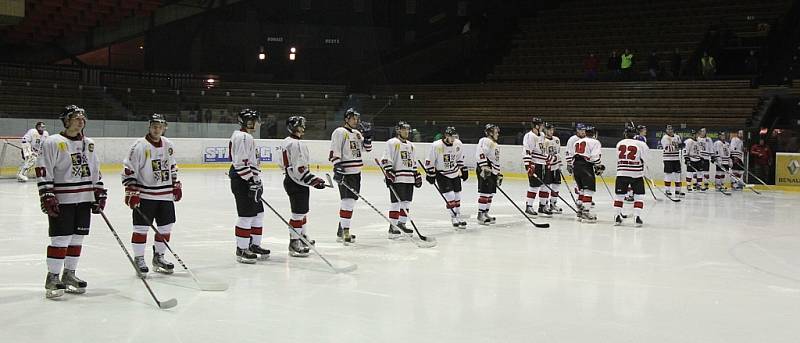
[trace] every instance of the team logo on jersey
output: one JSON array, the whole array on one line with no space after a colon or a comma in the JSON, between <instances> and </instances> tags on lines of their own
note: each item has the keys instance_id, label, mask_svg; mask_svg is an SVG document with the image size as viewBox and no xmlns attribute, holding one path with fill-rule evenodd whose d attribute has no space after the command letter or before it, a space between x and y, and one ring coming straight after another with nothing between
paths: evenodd
<instances>
[{"instance_id":1,"label":"team logo on jersey","mask_svg":"<svg viewBox=\"0 0 800 343\"><path fill-rule=\"evenodd\" d=\"M58 149L65 152L67 151L67 144L64 142L59 142L58 145Z\"/></svg>"},{"instance_id":2,"label":"team logo on jersey","mask_svg":"<svg viewBox=\"0 0 800 343\"><path fill-rule=\"evenodd\" d=\"M88 148L89 152L93 152L94 151L94 147L95 147L94 143L90 143L89 145L88 143Z\"/></svg>"},{"instance_id":3,"label":"team logo on jersey","mask_svg":"<svg viewBox=\"0 0 800 343\"><path fill-rule=\"evenodd\" d=\"M88 165L86 156L80 153L75 153L70 155L72 167L71 168L72 176L82 178L91 176L90 170Z\"/></svg>"},{"instance_id":4,"label":"team logo on jersey","mask_svg":"<svg viewBox=\"0 0 800 343\"><path fill-rule=\"evenodd\" d=\"M153 173L153 177L155 182L162 182L170 180L170 173L168 161L164 160L157 159L151 161L151 169Z\"/></svg>"}]
</instances>

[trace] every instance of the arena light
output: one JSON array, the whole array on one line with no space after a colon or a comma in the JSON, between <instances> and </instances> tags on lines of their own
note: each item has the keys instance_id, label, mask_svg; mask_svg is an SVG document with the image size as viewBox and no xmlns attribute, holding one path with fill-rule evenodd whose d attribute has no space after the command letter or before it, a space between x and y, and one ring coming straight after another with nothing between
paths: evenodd
<instances>
[{"instance_id":1,"label":"arena light","mask_svg":"<svg viewBox=\"0 0 800 343\"><path fill-rule=\"evenodd\" d=\"M295 47L291 47L290 49L289 60L293 61L296 60L296 55L297 49Z\"/></svg>"},{"instance_id":2,"label":"arena light","mask_svg":"<svg viewBox=\"0 0 800 343\"><path fill-rule=\"evenodd\" d=\"M258 54L258 59L262 61L266 59L266 54L262 52Z\"/></svg>"}]
</instances>

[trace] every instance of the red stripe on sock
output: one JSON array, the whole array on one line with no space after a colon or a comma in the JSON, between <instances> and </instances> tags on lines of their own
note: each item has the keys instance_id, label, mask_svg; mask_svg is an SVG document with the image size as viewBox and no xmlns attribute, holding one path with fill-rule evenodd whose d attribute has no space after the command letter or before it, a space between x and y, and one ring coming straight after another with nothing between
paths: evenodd
<instances>
[{"instance_id":1,"label":"red stripe on sock","mask_svg":"<svg viewBox=\"0 0 800 343\"><path fill-rule=\"evenodd\" d=\"M147 234L138 233L134 232L133 234L132 232L131 242L135 244L143 244L147 242Z\"/></svg>"},{"instance_id":2,"label":"red stripe on sock","mask_svg":"<svg viewBox=\"0 0 800 343\"><path fill-rule=\"evenodd\" d=\"M643 202L641 201L635 201L634 204L634 208L642 209L643 207Z\"/></svg>"},{"instance_id":3,"label":"red stripe on sock","mask_svg":"<svg viewBox=\"0 0 800 343\"><path fill-rule=\"evenodd\" d=\"M489 203L489 201L487 197L479 197L478 202L481 204L485 204Z\"/></svg>"},{"instance_id":4,"label":"red stripe on sock","mask_svg":"<svg viewBox=\"0 0 800 343\"><path fill-rule=\"evenodd\" d=\"M622 208L623 206L623 202L618 200L615 200L614 203L614 207L617 207Z\"/></svg>"},{"instance_id":5,"label":"red stripe on sock","mask_svg":"<svg viewBox=\"0 0 800 343\"><path fill-rule=\"evenodd\" d=\"M50 258L60 259L64 259L67 251L67 247L58 247L48 246L47 249L47 257Z\"/></svg>"},{"instance_id":6,"label":"red stripe on sock","mask_svg":"<svg viewBox=\"0 0 800 343\"><path fill-rule=\"evenodd\" d=\"M158 242L169 242L171 233L170 235L169 233L166 234L156 234L155 237L155 241Z\"/></svg>"},{"instance_id":7,"label":"red stripe on sock","mask_svg":"<svg viewBox=\"0 0 800 343\"><path fill-rule=\"evenodd\" d=\"M389 214L389 218L392 219L398 219L400 215L400 212L398 211L390 211Z\"/></svg>"},{"instance_id":8,"label":"red stripe on sock","mask_svg":"<svg viewBox=\"0 0 800 343\"><path fill-rule=\"evenodd\" d=\"M527 192L527 198L531 198L531 199L535 198L536 194L533 192L529 192L531 191Z\"/></svg>"},{"instance_id":9,"label":"red stripe on sock","mask_svg":"<svg viewBox=\"0 0 800 343\"><path fill-rule=\"evenodd\" d=\"M78 245L79 246L69 246L66 251L66 256L75 257L79 257L81 254L82 246Z\"/></svg>"},{"instance_id":10,"label":"red stripe on sock","mask_svg":"<svg viewBox=\"0 0 800 343\"><path fill-rule=\"evenodd\" d=\"M251 227L251 236L254 235L262 235L263 229L263 227Z\"/></svg>"},{"instance_id":11,"label":"red stripe on sock","mask_svg":"<svg viewBox=\"0 0 800 343\"><path fill-rule=\"evenodd\" d=\"M351 219L353 211L344 210L340 210L340 218L349 219Z\"/></svg>"},{"instance_id":12,"label":"red stripe on sock","mask_svg":"<svg viewBox=\"0 0 800 343\"><path fill-rule=\"evenodd\" d=\"M405 217L407 216L407 212L403 209L402 208L399 212L399 213L401 217Z\"/></svg>"},{"instance_id":13,"label":"red stripe on sock","mask_svg":"<svg viewBox=\"0 0 800 343\"><path fill-rule=\"evenodd\" d=\"M250 238L251 234L251 229L247 228L242 228L237 226L235 229L235 234L237 237L244 238Z\"/></svg>"},{"instance_id":14,"label":"red stripe on sock","mask_svg":"<svg viewBox=\"0 0 800 343\"><path fill-rule=\"evenodd\" d=\"M544 191L539 191L539 197L543 198L547 198L549 197L549 193Z\"/></svg>"},{"instance_id":15,"label":"red stripe on sock","mask_svg":"<svg viewBox=\"0 0 800 343\"><path fill-rule=\"evenodd\" d=\"M289 223L291 227L296 228L302 228L303 222L302 220L289 220Z\"/></svg>"},{"instance_id":16,"label":"red stripe on sock","mask_svg":"<svg viewBox=\"0 0 800 343\"><path fill-rule=\"evenodd\" d=\"M664 181L664 183L666 187L670 187L671 186L671 182L667 181Z\"/></svg>"}]
</instances>

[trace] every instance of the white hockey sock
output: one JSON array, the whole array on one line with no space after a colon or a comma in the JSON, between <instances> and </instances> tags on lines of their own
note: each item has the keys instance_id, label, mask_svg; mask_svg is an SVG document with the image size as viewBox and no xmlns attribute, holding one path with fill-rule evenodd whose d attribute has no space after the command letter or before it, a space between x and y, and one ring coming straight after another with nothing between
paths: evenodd
<instances>
[{"instance_id":1,"label":"white hockey sock","mask_svg":"<svg viewBox=\"0 0 800 343\"><path fill-rule=\"evenodd\" d=\"M254 217L239 217L236 226L235 231L237 247L241 249L245 249L249 248L251 231L251 223Z\"/></svg>"},{"instance_id":2,"label":"white hockey sock","mask_svg":"<svg viewBox=\"0 0 800 343\"><path fill-rule=\"evenodd\" d=\"M291 213L291 218L289 222L290 226L295 230L290 232L290 239L299 239L300 237L304 232L304 224L305 214ZM297 230L297 234L293 232Z\"/></svg>"},{"instance_id":3,"label":"white hockey sock","mask_svg":"<svg viewBox=\"0 0 800 343\"><path fill-rule=\"evenodd\" d=\"M341 200L340 213L340 224L342 228L350 228L353 212L355 204L355 199L351 199L347 198Z\"/></svg>"},{"instance_id":4,"label":"white hockey sock","mask_svg":"<svg viewBox=\"0 0 800 343\"><path fill-rule=\"evenodd\" d=\"M72 236L55 236L50 238L51 242L47 249L47 262L48 272L56 274L60 274L63 268L64 262L69 244L71 240Z\"/></svg>"},{"instance_id":5,"label":"white hockey sock","mask_svg":"<svg viewBox=\"0 0 800 343\"><path fill-rule=\"evenodd\" d=\"M635 194L634 197L634 205L633 214L636 216L641 216L641 212L643 208L644 204L644 194Z\"/></svg>"},{"instance_id":6,"label":"white hockey sock","mask_svg":"<svg viewBox=\"0 0 800 343\"><path fill-rule=\"evenodd\" d=\"M548 189L544 186L540 188L538 193L539 197L539 204L542 206L546 206L549 200L550 196L549 190L546 190Z\"/></svg>"},{"instance_id":7,"label":"white hockey sock","mask_svg":"<svg viewBox=\"0 0 800 343\"><path fill-rule=\"evenodd\" d=\"M485 193L479 193L478 196L478 207L479 211L488 211L490 207L490 203L492 195L493 194Z\"/></svg>"},{"instance_id":8,"label":"white hockey sock","mask_svg":"<svg viewBox=\"0 0 800 343\"><path fill-rule=\"evenodd\" d=\"M79 258L81 254L82 246L82 242L85 236L86 235L78 235L72 234L70 242L67 248L64 267L66 269L72 270L76 270Z\"/></svg>"},{"instance_id":9,"label":"white hockey sock","mask_svg":"<svg viewBox=\"0 0 800 343\"><path fill-rule=\"evenodd\" d=\"M160 234L156 234L154 239L155 243L154 242L155 251L160 254L164 254L166 250L166 246L165 242L169 243L171 235L172 228L174 224L173 223L157 227Z\"/></svg>"},{"instance_id":10,"label":"white hockey sock","mask_svg":"<svg viewBox=\"0 0 800 343\"><path fill-rule=\"evenodd\" d=\"M536 196L539 191L540 187L533 187L529 186L528 189L526 196L526 206L533 206L535 201Z\"/></svg>"},{"instance_id":11,"label":"white hockey sock","mask_svg":"<svg viewBox=\"0 0 800 343\"><path fill-rule=\"evenodd\" d=\"M399 222L405 224L408 220L408 215L410 212L410 206L411 202L407 201L402 201L400 204L401 208L400 211L400 215Z\"/></svg>"},{"instance_id":12,"label":"white hockey sock","mask_svg":"<svg viewBox=\"0 0 800 343\"><path fill-rule=\"evenodd\" d=\"M253 245L259 246L261 245L263 230L263 224L264 212L260 212L254 217L251 223L250 244Z\"/></svg>"},{"instance_id":13,"label":"white hockey sock","mask_svg":"<svg viewBox=\"0 0 800 343\"><path fill-rule=\"evenodd\" d=\"M135 256L144 256L145 252L145 248L148 236L149 226L139 225L134 225L132 234L131 238L131 242L132 250Z\"/></svg>"},{"instance_id":14,"label":"white hockey sock","mask_svg":"<svg viewBox=\"0 0 800 343\"><path fill-rule=\"evenodd\" d=\"M400 217L400 202L393 202L390 204L389 217L390 221L392 225L396 225L397 224Z\"/></svg>"},{"instance_id":15,"label":"white hockey sock","mask_svg":"<svg viewBox=\"0 0 800 343\"><path fill-rule=\"evenodd\" d=\"M614 199L614 203L613 205L618 215L621 215L623 211L623 202L625 195L621 194L615 194Z\"/></svg>"}]
</instances>

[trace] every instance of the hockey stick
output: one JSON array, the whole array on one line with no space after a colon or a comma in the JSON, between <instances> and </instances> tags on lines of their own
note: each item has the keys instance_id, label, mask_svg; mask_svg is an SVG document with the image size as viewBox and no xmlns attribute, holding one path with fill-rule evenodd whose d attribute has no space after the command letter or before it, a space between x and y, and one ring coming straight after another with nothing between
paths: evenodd
<instances>
[{"instance_id":1,"label":"hockey stick","mask_svg":"<svg viewBox=\"0 0 800 343\"><path fill-rule=\"evenodd\" d=\"M750 170L745 169L744 171L749 175L751 176L761 183L761 184L770 189L772 189L772 185L770 185L766 184L763 180L759 178L749 171ZM742 180L742 184L746 184L743 182Z\"/></svg>"},{"instance_id":2,"label":"hockey stick","mask_svg":"<svg viewBox=\"0 0 800 343\"><path fill-rule=\"evenodd\" d=\"M743 180L742 180L731 173L731 171L723 167L720 164L714 163L717 168L719 168L724 171L734 180L743 184L744 184ZM755 193L761 195L761 193L754 188L752 187L744 187L749 189ZM727 195L731 195L730 193L722 192L721 190L722 193Z\"/></svg>"},{"instance_id":3,"label":"hockey stick","mask_svg":"<svg viewBox=\"0 0 800 343\"><path fill-rule=\"evenodd\" d=\"M99 212L110 230L130 262L135 271L139 275L138 269L133 259L129 253L127 249L110 222L106 216L102 208ZM144 277L140 277L145 286L149 293L160 309L168 309L177 306L177 300L173 298L169 299L165 301L161 301L157 298L146 279Z\"/></svg>"},{"instance_id":4,"label":"hockey stick","mask_svg":"<svg viewBox=\"0 0 800 343\"><path fill-rule=\"evenodd\" d=\"M526 214L524 212L507 194L498 184L497 187L496 187L517 210L533 225L538 228L549 228L551 224L547 223L536 223Z\"/></svg>"},{"instance_id":5,"label":"hockey stick","mask_svg":"<svg viewBox=\"0 0 800 343\"><path fill-rule=\"evenodd\" d=\"M418 240L412 235L402 230L395 225L391 223L390 219L388 218L379 210L359 193L357 192L345 182L343 181L337 181L338 183L346 188L355 195L362 200L385 220L395 229L399 231L408 237L416 245L421 248L430 248L435 246L438 244L433 240ZM330 175L326 174L329 179L330 179Z\"/></svg>"},{"instance_id":6,"label":"hockey stick","mask_svg":"<svg viewBox=\"0 0 800 343\"><path fill-rule=\"evenodd\" d=\"M424 241L432 241L436 240L432 237L430 239L427 237L422 235L417 228L413 220L410 216L410 213L405 213L420 239ZM393 185L387 185L391 192L394 196L397 201L400 202L400 198L394 189ZM388 178L388 176L376 157L374 160L378 166L385 178Z\"/></svg>"},{"instance_id":7,"label":"hockey stick","mask_svg":"<svg viewBox=\"0 0 800 343\"><path fill-rule=\"evenodd\" d=\"M544 186L549 190L551 194L556 192L554 190L534 173L533 176L535 178ZM569 207L573 212L578 213L578 211L571 205L559 194L556 196Z\"/></svg>"},{"instance_id":8,"label":"hockey stick","mask_svg":"<svg viewBox=\"0 0 800 343\"><path fill-rule=\"evenodd\" d=\"M653 197L658 201L662 201L662 199L660 199L656 198L651 186L651 184L655 184L653 180L649 179L646 175L644 178L647 182L648 187L650 190L651 194L653 194ZM682 200L673 198L665 193L665 192L656 186L656 190L657 189L668 199L673 202L679 202Z\"/></svg>"},{"instance_id":9,"label":"hockey stick","mask_svg":"<svg viewBox=\"0 0 800 343\"><path fill-rule=\"evenodd\" d=\"M577 201L574 196L573 194L573 190L571 186L563 174L564 173L561 173L561 177L568 189L570 195L575 205L577 206Z\"/></svg>"},{"instance_id":10,"label":"hockey stick","mask_svg":"<svg viewBox=\"0 0 800 343\"><path fill-rule=\"evenodd\" d=\"M435 181L433 184L433 185L437 191L437 192L441 197L447 206L448 201L447 200L441 192ZM455 217L458 217L457 213L453 209L448 207L448 208ZM421 165L423 165L421 161L422 160L418 160L418 164ZM428 172L428 171L423 168L423 170L425 170L426 174L426 175L430 175Z\"/></svg>"},{"instance_id":11,"label":"hockey stick","mask_svg":"<svg viewBox=\"0 0 800 343\"><path fill-rule=\"evenodd\" d=\"M262 196L259 200L268 207L287 227L291 231L296 235L310 248L336 273L344 273L351 272L357 269L356 263L346 267L336 267L328 260L315 248L314 244L311 244L306 237L298 233L295 228L292 227L279 212L274 209Z\"/></svg>"},{"instance_id":12,"label":"hockey stick","mask_svg":"<svg viewBox=\"0 0 800 343\"><path fill-rule=\"evenodd\" d=\"M164 243L166 247L172 254L175 258L181 265L189 274L198 286L202 291L223 291L227 289L228 285L222 282L201 282L196 276L186 265L180 257L175 253L165 239ZM153 225L152 220L143 213L139 207L133 209L149 224L150 228L154 230L156 234L163 237L157 228Z\"/></svg>"}]
</instances>

